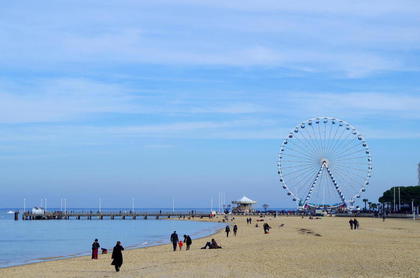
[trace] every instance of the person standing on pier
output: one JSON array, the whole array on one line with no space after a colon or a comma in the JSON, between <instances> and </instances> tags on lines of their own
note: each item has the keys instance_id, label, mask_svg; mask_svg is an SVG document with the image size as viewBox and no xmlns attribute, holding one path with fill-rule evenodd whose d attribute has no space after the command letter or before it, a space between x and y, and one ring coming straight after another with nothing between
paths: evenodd
<instances>
[{"instance_id":1,"label":"person standing on pier","mask_svg":"<svg viewBox=\"0 0 420 278\"><path fill-rule=\"evenodd\" d=\"M98 259L98 251L100 247L100 245L98 241L98 239L95 239L92 245L92 259Z\"/></svg>"},{"instance_id":2,"label":"person standing on pier","mask_svg":"<svg viewBox=\"0 0 420 278\"><path fill-rule=\"evenodd\" d=\"M177 251L176 250L178 243L179 239L177 234L175 230L171 235L170 240L172 242L173 246L173 251Z\"/></svg>"},{"instance_id":3,"label":"person standing on pier","mask_svg":"<svg viewBox=\"0 0 420 278\"><path fill-rule=\"evenodd\" d=\"M117 242L114 248L113 247L112 258L113 260L111 264L115 266L116 273L117 271L118 273L123 263L123 257L122 252L124 249L120 241L117 241Z\"/></svg>"}]
</instances>

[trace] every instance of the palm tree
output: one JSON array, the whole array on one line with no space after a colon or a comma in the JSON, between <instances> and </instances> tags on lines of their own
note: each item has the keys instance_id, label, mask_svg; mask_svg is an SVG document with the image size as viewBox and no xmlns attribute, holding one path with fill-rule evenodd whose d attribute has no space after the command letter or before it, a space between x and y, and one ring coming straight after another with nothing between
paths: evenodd
<instances>
[{"instance_id":1,"label":"palm tree","mask_svg":"<svg viewBox=\"0 0 420 278\"><path fill-rule=\"evenodd\" d=\"M363 199L362 201L364 202L365 206L365 210L367 210L367 205L368 199Z\"/></svg>"}]
</instances>

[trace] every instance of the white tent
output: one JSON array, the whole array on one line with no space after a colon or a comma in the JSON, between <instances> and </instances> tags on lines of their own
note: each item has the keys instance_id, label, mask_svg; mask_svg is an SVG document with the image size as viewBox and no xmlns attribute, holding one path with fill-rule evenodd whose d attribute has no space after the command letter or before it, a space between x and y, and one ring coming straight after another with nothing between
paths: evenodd
<instances>
[{"instance_id":1,"label":"white tent","mask_svg":"<svg viewBox=\"0 0 420 278\"><path fill-rule=\"evenodd\" d=\"M242 198L236 201L232 201L233 204L256 204L256 201L254 201L249 198L245 196L242 197Z\"/></svg>"}]
</instances>

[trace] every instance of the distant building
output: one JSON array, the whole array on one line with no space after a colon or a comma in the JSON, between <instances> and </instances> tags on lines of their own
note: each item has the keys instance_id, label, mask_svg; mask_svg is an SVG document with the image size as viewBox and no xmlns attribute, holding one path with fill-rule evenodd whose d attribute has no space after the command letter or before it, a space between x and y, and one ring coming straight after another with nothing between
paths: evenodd
<instances>
[{"instance_id":1,"label":"distant building","mask_svg":"<svg viewBox=\"0 0 420 278\"><path fill-rule=\"evenodd\" d=\"M232 201L232 204L238 205L234 208L233 208L232 212L237 213L249 213L253 211L252 205L256 204L256 201L254 201L245 196L244 195L241 199L234 201Z\"/></svg>"},{"instance_id":2,"label":"distant building","mask_svg":"<svg viewBox=\"0 0 420 278\"><path fill-rule=\"evenodd\" d=\"M36 207L32 208L32 214L37 215L44 215L45 213L45 209L40 207Z\"/></svg>"}]
</instances>

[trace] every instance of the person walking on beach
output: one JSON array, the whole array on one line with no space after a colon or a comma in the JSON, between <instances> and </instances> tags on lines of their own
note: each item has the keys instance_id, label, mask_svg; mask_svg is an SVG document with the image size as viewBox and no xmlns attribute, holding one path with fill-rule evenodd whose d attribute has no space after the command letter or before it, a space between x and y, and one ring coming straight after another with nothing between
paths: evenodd
<instances>
[{"instance_id":1,"label":"person walking on beach","mask_svg":"<svg viewBox=\"0 0 420 278\"><path fill-rule=\"evenodd\" d=\"M114 265L115 267L116 272L119 272L121 267L123 263L123 257L122 252L124 249L120 241L117 241L117 242L114 248L113 247L112 257L113 261L112 261L111 265Z\"/></svg>"},{"instance_id":2,"label":"person walking on beach","mask_svg":"<svg viewBox=\"0 0 420 278\"><path fill-rule=\"evenodd\" d=\"M357 219L355 218L353 221L354 225L353 223L354 227L355 231L357 229L359 229L359 223Z\"/></svg>"},{"instance_id":3,"label":"person walking on beach","mask_svg":"<svg viewBox=\"0 0 420 278\"><path fill-rule=\"evenodd\" d=\"M230 232L230 228L228 224L225 229L226 235L228 237Z\"/></svg>"},{"instance_id":4,"label":"person walking on beach","mask_svg":"<svg viewBox=\"0 0 420 278\"><path fill-rule=\"evenodd\" d=\"M353 230L354 225L354 221L351 219L350 218L349 223L351 230Z\"/></svg>"},{"instance_id":5,"label":"person walking on beach","mask_svg":"<svg viewBox=\"0 0 420 278\"><path fill-rule=\"evenodd\" d=\"M173 251L176 251L177 246L179 239L177 234L175 230L171 235L170 240L172 242L173 246Z\"/></svg>"},{"instance_id":6,"label":"person walking on beach","mask_svg":"<svg viewBox=\"0 0 420 278\"><path fill-rule=\"evenodd\" d=\"M184 243L181 239L178 243L179 249L179 251L181 251Z\"/></svg>"},{"instance_id":7,"label":"person walking on beach","mask_svg":"<svg viewBox=\"0 0 420 278\"><path fill-rule=\"evenodd\" d=\"M263 224L264 234L268 234L269 233L269 229L271 228L268 223L265 223Z\"/></svg>"},{"instance_id":8,"label":"person walking on beach","mask_svg":"<svg viewBox=\"0 0 420 278\"><path fill-rule=\"evenodd\" d=\"M100 247L100 245L98 241L98 239L95 239L93 243L92 244L92 259L98 259L98 251Z\"/></svg>"},{"instance_id":9,"label":"person walking on beach","mask_svg":"<svg viewBox=\"0 0 420 278\"><path fill-rule=\"evenodd\" d=\"M236 237L238 229L238 226L235 224L233 228L234 236Z\"/></svg>"},{"instance_id":10,"label":"person walking on beach","mask_svg":"<svg viewBox=\"0 0 420 278\"><path fill-rule=\"evenodd\" d=\"M192 240L190 236L188 235L184 235L184 241L186 245L186 250L190 250L190 247L192 243Z\"/></svg>"}]
</instances>

